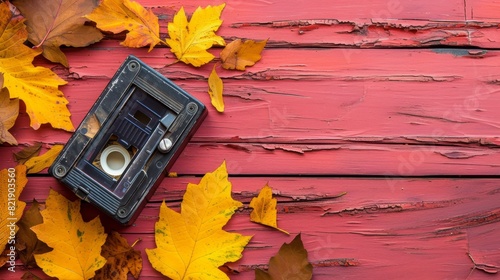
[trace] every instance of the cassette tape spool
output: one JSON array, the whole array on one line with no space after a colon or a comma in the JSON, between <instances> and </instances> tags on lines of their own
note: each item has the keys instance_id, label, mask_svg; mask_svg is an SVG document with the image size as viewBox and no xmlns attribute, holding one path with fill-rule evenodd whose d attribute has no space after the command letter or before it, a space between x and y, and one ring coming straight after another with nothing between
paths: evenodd
<instances>
[{"instance_id":1,"label":"cassette tape spool","mask_svg":"<svg viewBox=\"0 0 500 280\"><path fill-rule=\"evenodd\" d=\"M129 56L121 66L49 169L50 174L61 181L83 200L89 202L122 224L129 224L133 222L168 170L182 151L207 114L206 106L134 56Z\"/></svg>"}]
</instances>

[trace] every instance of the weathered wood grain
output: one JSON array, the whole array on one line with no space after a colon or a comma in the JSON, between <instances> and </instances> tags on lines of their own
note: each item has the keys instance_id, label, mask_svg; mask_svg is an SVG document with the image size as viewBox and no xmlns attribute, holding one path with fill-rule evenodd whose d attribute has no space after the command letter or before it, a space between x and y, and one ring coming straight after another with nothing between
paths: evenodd
<instances>
[{"instance_id":1,"label":"weathered wood grain","mask_svg":"<svg viewBox=\"0 0 500 280\"><path fill-rule=\"evenodd\" d=\"M364 144L313 145L262 143L190 143L170 171L183 175L199 175L215 169L222 161L226 160L229 173L235 175L285 175L382 176L394 177L407 176L498 176L500 154L498 150L485 147L477 147L414 145L386 145L374 143ZM1 168L6 168L16 165L11 157L11 153L21 148L3 148L7 159L1 162Z\"/></svg>"},{"instance_id":2,"label":"weathered wood grain","mask_svg":"<svg viewBox=\"0 0 500 280\"><path fill-rule=\"evenodd\" d=\"M117 227L106 217L101 217L108 230L116 229L131 242L142 239L136 246L143 252L145 266L140 279L164 279L149 263L143 249L154 247L153 229L162 200L178 211L187 182L198 182L202 174L212 171L225 159L233 186L233 196L245 204L225 229L253 236L241 260L222 268L233 279L254 279L254 268L263 268L283 244L300 232L314 269L314 279L493 279L500 268L500 153L500 71L500 18L498 1L470 0L428 1L381 0L367 1L306 1L228 0L222 15L224 22L219 32L228 42L235 38L269 39L261 61L244 72L217 70L224 81L226 110L222 115L209 106L208 117L171 170L179 174L178 178L165 178L135 224L127 228ZM199 69L177 63L168 48L161 46L153 50L124 48L119 44L125 34L108 35L104 41L85 48L63 48L71 66L67 69L37 58L36 64L48 67L69 82L62 89L68 99L73 121L76 127L126 56L134 54L208 105L207 78L217 60ZM71 134L44 126L37 131L32 130L23 108L12 132L21 147L0 146L0 169L14 167L12 153L40 140L45 150L55 143L65 143ZM249 222L249 202L266 183L272 187L278 200L278 223L292 236ZM137 0L160 16L161 36L165 38L167 24L182 5L190 14L200 5L219 5L221 1L177 1ZM31 176L21 198L29 203L34 198L44 203L50 187L75 200L74 195L54 179L43 173ZM14 275L0 268L0 279L19 279L25 269L20 262ZM82 214L89 220L100 213L84 203ZM33 273L45 279L41 271L34 269ZM211 51L217 56L221 49L216 48Z\"/></svg>"},{"instance_id":3,"label":"weathered wood grain","mask_svg":"<svg viewBox=\"0 0 500 280\"><path fill-rule=\"evenodd\" d=\"M270 38L269 46L288 46L293 47L304 46L341 47L412 47L449 45L450 46L476 46L490 48L495 48L499 38L496 29L500 18L495 12L498 4L491 1L467 1L457 0L433 3L428 5L418 2L395 0L357 1L359 2L345 1L325 2L321 0L307 1L251 1L235 0L227 1L224 17L225 24L219 32L227 38L236 37L259 39ZM183 5L188 13L193 12L200 3L196 1L179 1L167 6L153 1L144 2L163 18L160 22L163 28L178 9ZM219 5L220 1L205 1L210 4Z\"/></svg>"},{"instance_id":4,"label":"weathered wood grain","mask_svg":"<svg viewBox=\"0 0 500 280\"><path fill-rule=\"evenodd\" d=\"M500 219L500 188L498 179L400 179L388 181L384 179L328 178L264 177L246 178L229 178L233 185L234 197L247 205L232 220L225 229L253 236L242 260L228 266L239 274L231 275L231 279L252 279L254 267L263 267L285 241L289 242L294 235L300 232L309 253L309 259L314 265L315 279L327 279L332 276L348 279L366 277L367 270L374 279L399 278L418 269L418 276L430 279L465 279L470 274L479 280L485 273L478 269L472 270L474 265L468 255L472 256L478 265L482 263L500 267L498 251L499 237L495 230ZM133 226L124 229L117 228L131 242L142 239L136 246L141 250L154 247L153 225L157 218L160 201L165 200L169 206L177 210L187 182L197 183L199 178L182 177L165 179L146 208ZM248 202L266 182L272 187L278 200L278 222L280 227L289 231L291 236L251 223L249 217ZM29 201L33 195L42 201L47 195L46 191L49 186L73 199L72 195L54 179L42 177L30 179L27 191L20 198ZM142 277L158 276L145 259ZM89 219L96 215L96 211L84 203L84 213Z\"/></svg>"},{"instance_id":5,"label":"weathered wood grain","mask_svg":"<svg viewBox=\"0 0 500 280\"><path fill-rule=\"evenodd\" d=\"M219 114L211 108L207 121L195 136L194 141L240 141L289 142L311 143L349 141L384 141L394 143L406 143L475 142L487 145L497 145L497 135L493 132L500 127L497 105L500 101L499 84L500 76L493 66L500 64L500 52L460 49L348 50L354 52L348 56L341 49L266 49L262 61L245 72L220 71L225 83L226 113ZM164 66L172 61L163 57L170 51L161 48L150 53L140 50L129 50L119 46L117 42L105 42L85 49L67 51L71 67L68 71L55 69L70 82L63 89L69 100L74 123L78 124L83 118L124 58L131 52L137 55L204 102L209 103L206 79L213 65L197 69L179 64ZM68 138L68 133L44 129L35 132L27 127L27 116L22 114L12 132L15 136L29 142L41 139L49 143ZM100 63L88 65L88 56L94 57Z\"/></svg>"}]
</instances>

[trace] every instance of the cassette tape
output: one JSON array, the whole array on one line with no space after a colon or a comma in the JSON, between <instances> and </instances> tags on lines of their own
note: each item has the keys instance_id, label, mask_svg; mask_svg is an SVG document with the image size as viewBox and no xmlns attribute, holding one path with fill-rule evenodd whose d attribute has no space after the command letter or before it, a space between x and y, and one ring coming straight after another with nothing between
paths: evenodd
<instances>
[{"instance_id":1,"label":"cassette tape","mask_svg":"<svg viewBox=\"0 0 500 280\"><path fill-rule=\"evenodd\" d=\"M134 56L129 56L121 66L49 169L49 173L70 188L79 198L92 204L122 224L131 224L154 192L161 180L177 158L207 114L206 106Z\"/></svg>"}]
</instances>

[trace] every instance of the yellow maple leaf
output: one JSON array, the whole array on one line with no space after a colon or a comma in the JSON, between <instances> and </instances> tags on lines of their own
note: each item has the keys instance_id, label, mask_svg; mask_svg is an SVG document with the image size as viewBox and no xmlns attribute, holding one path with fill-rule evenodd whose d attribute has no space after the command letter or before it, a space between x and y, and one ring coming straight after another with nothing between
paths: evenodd
<instances>
[{"instance_id":1,"label":"yellow maple leaf","mask_svg":"<svg viewBox=\"0 0 500 280\"><path fill-rule=\"evenodd\" d=\"M226 224L237 209L242 206L241 202L231 199L231 183L229 182L225 162L212 173L207 173L201 180L199 184L188 184L181 206L181 213L172 210L163 202L160 208L159 220L155 225L155 240L157 248L146 250L149 260L154 268L172 279L229 279L227 275L218 268L227 262L232 262L241 258L241 253L251 237L225 231L221 228Z\"/></svg>"},{"instance_id":2,"label":"yellow maple leaf","mask_svg":"<svg viewBox=\"0 0 500 280\"><path fill-rule=\"evenodd\" d=\"M289 235L289 233L277 227L277 209L276 211L277 200L274 198L272 198L272 189L266 184L259 193L258 197L252 199L249 206L253 208L253 210L250 215L251 221L265 225L279 230Z\"/></svg>"},{"instance_id":3,"label":"yellow maple leaf","mask_svg":"<svg viewBox=\"0 0 500 280\"><path fill-rule=\"evenodd\" d=\"M28 174L37 173L41 171L46 168L50 167L63 148L63 145L56 144L49 150L43 154L39 156L33 157L28 160L24 163L26 165L28 170Z\"/></svg>"},{"instance_id":4,"label":"yellow maple leaf","mask_svg":"<svg viewBox=\"0 0 500 280\"><path fill-rule=\"evenodd\" d=\"M15 225L21 217L25 207L26 203L18 199L27 182L26 173L26 167L22 165L19 165L14 168L4 169L0 171L0 253L6 245L11 245L15 247L15 237L18 227ZM7 246L9 250L10 252L10 246Z\"/></svg>"},{"instance_id":5,"label":"yellow maple leaf","mask_svg":"<svg viewBox=\"0 0 500 280\"><path fill-rule=\"evenodd\" d=\"M125 46L137 48L150 45L149 52L161 41L159 34L159 27L158 18L151 10L147 10L137 2L129 0L103 0L86 18L96 22L98 28L102 30L111 32L116 34L127 30L128 32L125 39L121 44Z\"/></svg>"},{"instance_id":6,"label":"yellow maple leaf","mask_svg":"<svg viewBox=\"0 0 500 280\"><path fill-rule=\"evenodd\" d=\"M30 117L30 126L37 130L43 123L49 123L55 128L63 129L69 131L75 130L70 119L70 113L66 106L68 102L64 97L63 93L57 88L67 83L48 68L33 66L32 61L42 51L29 48L24 43L27 39L27 31L22 19L18 18L12 18L12 14L6 2L0 3L0 71L4 76L4 87L8 88L11 98L18 98L25 102L26 107L26 111Z\"/></svg>"},{"instance_id":7,"label":"yellow maple leaf","mask_svg":"<svg viewBox=\"0 0 500 280\"><path fill-rule=\"evenodd\" d=\"M208 6L205 8L198 7L193 14L189 23L183 7L175 15L172 22L168 24L168 31L170 38L166 40L172 51L180 61L198 67L210 62L215 57L206 50L215 45L224 46L225 42L223 38L215 34L222 23L220 15L226 4L222 4L218 6Z\"/></svg>"},{"instance_id":8,"label":"yellow maple leaf","mask_svg":"<svg viewBox=\"0 0 500 280\"><path fill-rule=\"evenodd\" d=\"M106 263L106 259L100 255L102 246L107 238L98 216L89 222L84 222L80 213L80 200L78 199L72 202L68 200L63 196L51 189L49 196L46 201L46 208L40 212L43 217L43 223L32 227L38 238L54 250L50 252L42 254L35 254L35 259L37 264L47 275L61 279L69 280L76 279L90 279L95 275L95 271L101 268Z\"/></svg>"},{"instance_id":9,"label":"yellow maple leaf","mask_svg":"<svg viewBox=\"0 0 500 280\"><path fill-rule=\"evenodd\" d=\"M261 59L261 53L265 46L268 40L259 41L247 40L244 43L241 39L237 39L230 43L221 51L220 56L222 63L222 67L226 69L235 69L239 70L244 71L246 66L251 66Z\"/></svg>"},{"instance_id":10,"label":"yellow maple leaf","mask_svg":"<svg viewBox=\"0 0 500 280\"><path fill-rule=\"evenodd\" d=\"M224 108L223 91L223 83L219 76L218 75L215 70L215 65L208 79L209 90L208 91L209 94L211 99L211 104L215 107L218 112L224 112Z\"/></svg>"}]
</instances>

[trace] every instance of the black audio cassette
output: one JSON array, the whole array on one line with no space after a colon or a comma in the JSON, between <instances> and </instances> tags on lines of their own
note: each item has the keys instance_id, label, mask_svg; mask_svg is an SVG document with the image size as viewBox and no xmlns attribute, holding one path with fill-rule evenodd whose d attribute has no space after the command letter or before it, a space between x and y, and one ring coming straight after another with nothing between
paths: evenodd
<instances>
[{"instance_id":1,"label":"black audio cassette","mask_svg":"<svg viewBox=\"0 0 500 280\"><path fill-rule=\"evenodd\" d=\"M50 168L49 173L67 186L82 200L89 202L122 224L131 224L154 192L161 180L177 158L207 114L206 106L134 56L129 56L117 71Z\"/></svg>"}]
</instances>

